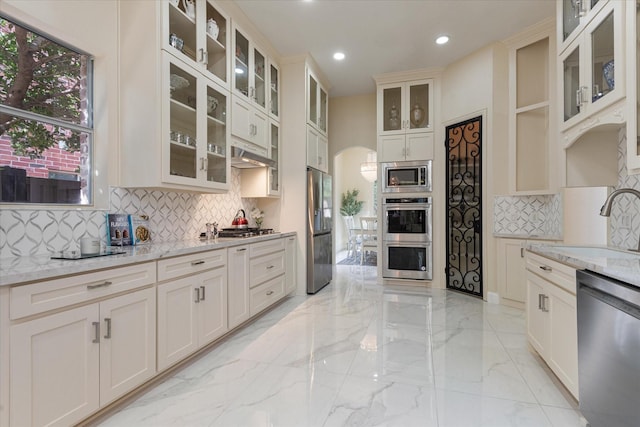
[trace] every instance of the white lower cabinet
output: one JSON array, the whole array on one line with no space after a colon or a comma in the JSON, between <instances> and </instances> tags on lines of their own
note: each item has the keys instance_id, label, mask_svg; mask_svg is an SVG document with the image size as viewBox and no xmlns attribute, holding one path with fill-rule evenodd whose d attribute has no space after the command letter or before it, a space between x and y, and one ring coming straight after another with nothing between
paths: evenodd
<instances>
[{"instance_id":1,"label":"white lower cabinet","mask_svg":"<svg viewBox=\"0 0 640 427\"><path fill-rule=\"evenodd\" d=\"M228 248L228 323L230 329L235 327L248 320L251 315L249 305L249 245Z\"/></svg>"},{"instance_id":2,"label":"white lower cabinet","mask_svg":"<svg viewBox=\"0 0 640 427\"><path fill-rule=\"evenodd\" d=\"M155 374L155 289L148 288L95 303L64 311L10 326L10 392L11 396L10 425L71 425L81 420L105 405L141 384Z\"/></svg>"},{"instance_id":3,"label":"white lower cabinet","mask_svg":"<svg viewBox=\"0 0 640 427\"><path fill-rule=\"evenodd\" d=\"M158 369L162 370L176 363L195 351L216 339L228 331L227 314L227 271L226 262L222 266L218 266L212 270L198 273L164 283L158 285Z\"/></svg>"},{"instance_id":4,"label":"white lower cabinet","mask_svg":"<svg viewBox=\"0 0 640 427\"><path fill-rule=\"evenodd\" d=\"M544 360L573 396L578 399L578 387L577 326L575 268L539 256L535 254L527 253L527 297L526 308L528 341Z\"/></svg>"},{"instance_id":5,"label":"white lower cabinet","mask_svg":"<svg viewBox=\"0 0 640 427\"><path fill-rule=\"evenodd\" d=\"M497 240L497 248L498 254L497 261L498 267L497 274L498 290L502 304L516 306L522 308L526 298L526 268L524 256L524 248L526 244L526 240L506 238L501 238Z\"/></svg>"}]
</instances>

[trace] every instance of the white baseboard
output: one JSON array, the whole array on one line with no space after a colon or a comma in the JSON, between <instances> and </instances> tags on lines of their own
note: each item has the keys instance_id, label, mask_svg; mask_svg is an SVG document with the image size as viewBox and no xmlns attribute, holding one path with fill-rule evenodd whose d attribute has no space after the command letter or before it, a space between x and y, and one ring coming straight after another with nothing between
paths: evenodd
<instances>
[{"instance_id":1,"label":"white baseboard","mask_svg":"<svg viewBox=\"0 0 640 427\"><path fill-rule=\"evenodd\" d=\"M500 304L500 295L494 292L488 292L487 295L487 302L493 304Z\"/></svg>"}]
</instances>

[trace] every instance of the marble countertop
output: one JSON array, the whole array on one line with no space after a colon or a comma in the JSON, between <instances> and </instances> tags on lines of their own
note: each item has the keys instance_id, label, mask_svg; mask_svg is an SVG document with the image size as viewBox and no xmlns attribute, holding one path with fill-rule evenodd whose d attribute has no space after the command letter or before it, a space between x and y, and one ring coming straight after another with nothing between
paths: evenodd
<instances>
[{"instance_id":1,"label":"marble countertop","mask_svg":"<svg viewBox=\"0 0 640 427\"><path fill-rule=\"evenodd\" d=\"M524 234L502 233L493 233L493 236L497 238L508 238L530 240L539 240L560 241L563 239L562 236L554 235L536 235Z\"/></svg>"},{"instance_id":2,"label":"marble countertop","mask_svg":"<svg viewBox=\"0 0 640 427\"><path fill-rule=\"evenodd\" d=\"M284 232L267 235L243 238L219 238L215 240L203 241L199 239L180 241L157 243L146 245L123 247L124 254L107 256L78 260L51 260L51 254L0 259L0 286L7 286L27 282L50 279L55 277L117 267L135 263L158 260L164 258L190 254L275 239L295 236L296 232Z\"/></svg>"},{"instance_id":3,"label":"marble countertop","mask_svg":"<svg viewBox=\"0 0 640 427\"><path fill-rule=\"evenodd\" d=\"M578 269L585 269L640 287L640 253L629 252L603 246L588 246L580 247L582 253L571 253L570 248L576 246L566 245L549 245L532 243L527 246L527 250L537 254L572 266ZM583 248L591 248L595 249L593 255L589 255L587 250ZM598 251L598 249L610 249L610 251Z\"/></svg>"}]
</instances>

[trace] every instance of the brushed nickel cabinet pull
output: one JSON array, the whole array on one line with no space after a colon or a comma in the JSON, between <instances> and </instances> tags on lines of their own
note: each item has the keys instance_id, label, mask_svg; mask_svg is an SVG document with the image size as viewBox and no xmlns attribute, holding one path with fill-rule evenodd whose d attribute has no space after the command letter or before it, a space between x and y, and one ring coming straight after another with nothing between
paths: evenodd
<instances>
[{"instance_id":1,"label":"brushed nickel cabinet pull","mask_svg":"<svg viewBox=\"0 0 640 427\"><path fill-rule=\"evenodd\" d=\"M270 265L266 267L268 269L266 270L272 269L276 266L273 265Z\"/></svg>"},{"instance_id":2,"label":"brushed nickel cabinet pull","mask_svg":"<svg viewBox=\"0 0 640 427\"><path fill-rule=\"evenodd\" d=\"M106 339L110 339L111 337L111 318L105 318L106 328L107 326L107 331L104 337Z\"/></svg>"},{"instance_id":3,"label":"brushed nickel cabinet pull","mask_svg":"<svg viewBox=\"0 0 640 427\"><path fill-rule=\"evenodd\" d=\"M93 340L92 339L92 343L99 343L100 341L100 322L92 322L92 324L94 327L95 336Z\"/></svg>"},{"instance_id":4,"label":"brushed nickel cabinet pull","mask_svg":"<svg viewBox=\"0 0 640 427\"><path fill-rule=\"evenodd\" d=\"M93 285L87 285L87 289L90 290L108 286L112 285L112 283L113 282L109 281L102 282L104 283Z\"/></svg>"},{"instance_id":5,"label":"brushed nickel cabinet pull","mask_svg":"<svg viewBox=\"0 0 640 427\"><path fill-rule=\"evenodd\" d=\"M199 300L204 301L205 299L205 288L204 286L200 286L201 292L202 290L201 299Z\"/></svg>"},{"instance_id":6,"label":"brushed nickel cabinet pull","mask_svg":"<svg viewBox=\"0 0 640 427\"><path fill-rule=\"evenodd\" d=\"M235 251L239 252L245 251L248 249L246 248L240 248Z\"/></svg>"},{"instance_id":7,"label":"brushed nickel cabinet pull","mask_svg":"<svg viewBox=\"0 0 640 427\"><path fill-rule=\"evenodd\" d=\"M195 303L199 303L200 301L200 295L199 288L196 288L194 289L196 297L195 296L196 300L195 298Z\"/></svg>"},{"instance_id":8,"label":"brushed nickel cabinet pull","mask_svg":"<svg viewBox=\"0 0 640 427\"><path fill-rule=\"evenodd\" d=\"M539 294L538 297L538 309L541 310L542 310L542 299L543 295L541 294Z\"/></svg>"},{"instance_id":9,"label":"brushed nickel cabinet pull","mask_svg":"<svg viewBox=\"0 0 640 427\"><path fill-rule=\"evenodd\" d=\"M265 294L269 296L273 294L275 292L271 290L272 291L269 291Z\"/></svg>"},{"instance_id":10,"label":"brushed nickel cabinet pull","mask_svg":"<svg viewBox=\"0 0 640 427\"><path fill-rule=\"evenodd\" d=\"M205 263L205 261L203 260L199 260L201 261L196 261L191 263L192 266L201 265Z\"/></svg>"},{"instance_id":11,"label":"brushed nickel cabinet pull","mask_svg":"<svg viewBox=\"0 0 640 427\"><path fill-rule=\"evenodd\" d=\"M544 271L551 272L552 270L552 268L548 266L545 265L541 266L538 267Z\"/></svg>"}]
</instances>

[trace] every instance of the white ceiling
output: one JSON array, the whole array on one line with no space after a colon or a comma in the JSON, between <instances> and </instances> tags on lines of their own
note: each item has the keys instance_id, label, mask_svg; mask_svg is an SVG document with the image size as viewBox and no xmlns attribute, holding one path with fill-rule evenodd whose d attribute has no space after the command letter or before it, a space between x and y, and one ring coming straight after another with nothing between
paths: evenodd
<instances>
[{"instance_id":1,"label":"white ceiling","mask_svg":"<svg viewBox=\"0 0 640 427\"><path fill-rule=\"evenodd\" d=\"M310 53L331 83L330 97L374 93L375 87L372 76L384 73L445 66L490 43L507 38L555 13L555 0L314 0L310 2L299 0L236 0L235 2L282 56L289 56ZM437 46L433 41L442 32L452 37L446 46ZM332 55L337 49L346 53L346 59L340 62L333 60Z\"/></svg>"}]
</instances>

